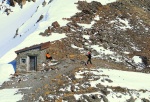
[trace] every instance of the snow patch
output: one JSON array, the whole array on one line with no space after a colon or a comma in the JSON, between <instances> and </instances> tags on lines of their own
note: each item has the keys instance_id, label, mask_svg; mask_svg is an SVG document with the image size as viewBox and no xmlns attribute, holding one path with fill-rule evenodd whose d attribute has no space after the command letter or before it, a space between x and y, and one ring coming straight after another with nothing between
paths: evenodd
<instances>
[{"instance_id":1,"label":"snow patch","mask_svg":"<svg viewBox=\"0 0 150 102\"><path fill-rule=\"evenodd\" d=\"M10 77L11 74L14 74L14 69L12 65L10 64L0 64L0 86L4 81L8 81Z\"/></svg>"},{"instance_id":2,"label":"snow patch","mask_svg":"<svg viewBox=\"0 0 150 102\"><path fill-rule=\"evenodd\" d=\"M16 94L18 90L19 89L3 89L1 90L0 91L0 101L3 102L16 102L22 99L23 95L21 94Z\"/></svg>"}]
</instances>

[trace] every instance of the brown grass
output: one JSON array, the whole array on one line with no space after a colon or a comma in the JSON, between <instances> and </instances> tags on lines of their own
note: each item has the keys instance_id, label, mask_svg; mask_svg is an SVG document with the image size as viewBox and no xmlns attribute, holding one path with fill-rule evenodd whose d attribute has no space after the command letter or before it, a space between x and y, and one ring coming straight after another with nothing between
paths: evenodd
<instances>
[{"instance_id":1,"label":"brown grass","mask_svg":"<svg viewBox=\"0 0 150 102\"><path fill-rule=\"evenodd\" d=\"M119 86L115 87L109 87L115 92L127 92L127 90L126 89Z\"/></svg>"},{"instance_id":2,"label":"brown grass","mask_svg":"<svg viewBox=\"0 0 150 102\"><path fill-rule=\"evenodd\" d=\"M72 92L68 93L66 93L62 96L65 97L74 96L74 93Z\"/></svg>"},{"instance_id":3,"label":"brown grass","mask_svg":"<svg viewBox=\"0 0 150 102\"><path fill-rule=\"evenodd\" d=\"M89 87L85 89L82 89L78 91L74 92L77 94L83 94L88 93L97 92L97 89L93 87Z\"/></svg>"},{"instance_id":4,"label":"brown grass","mask_svg":"<svg viewBox=\"0 0 150 102\"><path fill-rule=\"evenodd\" d=\"M46 96L50 94L51 92L48 90L44 92L44 96Z\"/></svg>"}]
</instances>

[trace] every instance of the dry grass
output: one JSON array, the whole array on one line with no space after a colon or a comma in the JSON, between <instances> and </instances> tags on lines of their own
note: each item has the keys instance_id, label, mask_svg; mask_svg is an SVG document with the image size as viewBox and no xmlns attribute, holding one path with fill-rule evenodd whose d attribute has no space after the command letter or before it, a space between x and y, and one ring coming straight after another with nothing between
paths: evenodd
<instances>
[{"instance_id":1,"label":"dry grass","mask_svg":"<svg viewBox=\"0 0 150 102\"><path fill-rule=\"evenodd\" d=\"M48 90L44 92L44 96L46 96L50 94L51 92Z\"/></svg>"},{"instance_id":2,"label":"dry grass","mask_svg":"<svg viewBox=\"0 0 150 102\"><path fill-rule=\"evenodd\" d=\"M41 88L37 88L39 89L35 90L35 93L37 93L41 91Z\"/></svg>"},{"instance_id":3,"label":"dry grass","mask_svg":"<svg viewBox=\"0 0 150 102\"><path fill-rule=\"evenodd\" d=\"M62 75L63 74L59 74L54 78L59 79L61 79Z\"/></svg>"},{"instance_id":4,"label":"dry grass","mask_svg":"<svg viewBox=\"0 0 150 102\"><path fill-rule=\"evenodd\" d=\"M47 84L43 86L45 87L44 88L46 89L50 86Z\"/></svg>"},{"instance_id":5,"label":"dry grass","mask_svg":"<svg viewBox=\"0 0 150 102\"><path fill-rule=\"evenodd\" d=\"M77 74L75 73L83 70L83 68L76 68L71 72L73 75Z\"/></svg>"},{"instance_id":6,"label":"dry grass","mask_svg":"<svg viewBox=\"0 0 150 102\"><path fill-rule=\"evenodd\" d=\"M63 100L61 96L59 99L55 100L55 102L63 102L61 101Z\"/></svg>"},{"instance_id":7,"label":"dry grass","mask_svg":"<svg viewBox=\"0 0 150 102\"><path fill-rule=\"evenodd\" d=\"M58 80L57 84L60 86L63 86L64 85L64 81L62 80Z\"/></svg>"},{"instance_id":8,"label":"dry grass","mask_svg":"<svg viewBox=\"0 0 150 102\"><path fill-rule=\"evenodd\" d=\"M83 94L88 93L97 92L97 89L93 87L89 87L85 89L81 89L75 92L77 94Z\"/></svg>"},{"instance_id":9,"label":"dry grass","mask_svg":"<svg viewBox=\"0 0 150 102\"><path fill-rule=\"evenodd\" d=\"M72 92L68 93L66 93L62 96L65 97L74 96L74 93Z\"/></svg>"},{"instance_id":10,"label":"dry grass","mask_svg":"<svg viewBox=\"0 0 150 102\"><path fill-rule=\"evenodd\" d=\"M73 80L72 83L75 84L79 83L79 80L81 79L76 79L78 80Z\"/></svg>"},{"instance_id":11,"label":"dry grass","mask_svg":"<svg viewBox=\"0 0 150 102\"><path fill-rule=\"evenodd\" d=\"M89 87L85 90L87 90L87 92L96 92L97 90L97 89L93 87Z\"/></svg>"},{"instance_id":12,"label":"dry grass","mask_svg":"<svg viewBox=\"0 0 150 102\"><path fill-rule=\"evenodd\" d=\"M73 92L64 93L62 97L59 97L59 99L55 100L55 102L62 102L63 98L67 97L74 96L74 93ZM62 97L64 97L62 98Z\"/></svg>"},{"instance_id":13,"label":"dry grass","mask_svg":"<svg viewBox=\"0 0 150 102\"><path fill-rule=\"evenodd\" d=\"M115 87L109 87L115 92L127 92L127 90L126 89L119 86Z\"/></svg>"},{"instance_id":14,"label":"dry grass","mask_svg":"<svg viewBox=\"0 0 150 102\"><path fill-rule=\"evenodd\" d=\"M55 83L56 81L57 83L57 79L52 79L51 81Z\"/></svg>"}]
</instances>

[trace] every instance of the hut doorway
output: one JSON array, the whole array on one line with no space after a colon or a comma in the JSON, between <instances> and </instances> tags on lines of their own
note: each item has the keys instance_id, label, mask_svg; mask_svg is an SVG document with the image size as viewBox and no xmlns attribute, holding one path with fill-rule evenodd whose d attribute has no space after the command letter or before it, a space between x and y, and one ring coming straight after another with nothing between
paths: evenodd
<instances>
[{"instance_id":1,"label":"hut doorway","mask_svg":"<svg viewBox=\"0 0 150 102\"><path fill-rule=\"evenodd\" d=\"M37 71L37 56L29 56L29 70L32 71L34 70Z\"/></svg>"}]
</instances>

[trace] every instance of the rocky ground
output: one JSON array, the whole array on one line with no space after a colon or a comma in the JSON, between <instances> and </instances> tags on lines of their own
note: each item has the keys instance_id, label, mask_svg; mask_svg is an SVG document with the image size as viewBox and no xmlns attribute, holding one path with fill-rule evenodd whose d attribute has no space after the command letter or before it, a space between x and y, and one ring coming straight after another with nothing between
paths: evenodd
<instances>
[{"instance_id":1,"label":"rocky ground","mask_svg":"<svg viewBox=\"0 0 150 102\"><path fill-rule=\"evenodd\" d=\"M119 0L119 1L106 5L101 5L101 3L94 1L90 3L88 3L85 1L78 1L77 4L77 8L81 11L69 18L64 18L62 19L67 20L70 22L65 26L61 27L57 21L53 22L45 31L40 33L41 36L47 36L51 35L52 32L57 33L66 33L67 37L67 38L60 42L56 42L55 46L59 46L56 44L59 44L62 49L62 52L67 50L68 54L78 54L82 52L78 50L78 51L74 49L72 50L71 44L72 44L80 48L83 48L83 50L92 50L94 56L95 55L100 55L100 53L91 47L91 46L96 45L103 47L104 49L108 49L114 52L115 52L115 54L110 56L110 55L101 54L101 55L100 59L105 59L111 61L115 63L119 58L119 64L123 64L127 67L137 69L135 68L139 66L134 64L132 60L133 56L138 56L147 58L146 63L146 67L143 68L147 68L150 63L150 52L149 46L150 36L150 20L149 22L150 17L149 4L150 4L149 0L129 0L131 1L125 0ZM89 28L85 27L83 24L91 25L91 27ZM89 39L87 39L83 36L89 36ZM57 47L55 50L56 51Z\"/></svg>"},{"instance_id":2,"label":"rocky ground","mask_svg":"<svg viewBox=\"0 0 150 102\"><path fill-rule=\"evenodd\" d=\"M104 85L99 84L99 88L94 88L87 84L86 86L89 86L86 88L82 87L82 85L88 82L88 81L93 75L89 73L85 73L84 78L82 79L78 79L75 77L75 73L81 71L91 70L91 69L95 70L98 68L115 68L120 70L127 70L126 68L123 69L123 65L121 69L121 66L104 60L94 59L92 59L93 65L84 66L84 62L87 59L81 60L66 58L56 61L58 62L58 63L47 68L43 71L28 73L17 73L13 75L10 79L10 81L4 82L0 88L0 89L13 88L17 88L20 90L15 94L20 94L20 93L24 95L21 101L19 102L42 102L40 101L49 102L62 102L62 100L65 100L69 102L85 102L85 98L89 102L100 102L100 100L103 100L104 102L108 102L108 100L105 96L110 92L108 90L107 92L107 87L103 86ZM84 95L82 100L76 100L74 96L76 94L84 94L93 92L97 92L100 91L101 97L97 97L96 95L90 96L88 96ZM114 90L120 91L124 91L126 90L119 87ZM78 92L76 89L74 85L74 84L78 85ZM68 85L69 89L65 89ZM111 79L106 81L111 82ZM129 70L127 71L134 71L132 70L127 69ZM97 80L99 79L95 79L93 80ZM145 101L148 102L150 101Z\"/></svg>"},{"instance_id":3,"label":"rocky ground","mask_svg":"<svg viewBox=\"0 0 150 102\"><path fill-rule=\"evenodd\" d=\"M117 70L137 71L136 68L137 66L132 63L132 57L136 55L141 56L145 56L147 59L147 66L141 71L148 73L150 72L150 69L148 65L150 65L150 42L149 44L150 38L150 0L118 0L118 1L104 6L99 3L95 1L88 3L85 1L77 1L78 8L81 12L76 13L76 14L69 18L63 18L64 20L68 20L69 22L66 26L60 27L59 22L55 21L51 26L46 29L45 32L42 32L38 35L45 36L50 36L52 32L55 33L66 33L67 38L63 39L59 41L52 42L49 49L54 59L57 59L58 64L50 67L44 72L22 73L18 73L12 77L10 81L3 83L0 89L9 88L19 88L19 93L25 94L21 102L27 102L40 101L44 100L46 102L60 102L63 100L69 100L69 102L86 102L83 100L75 100L74 94L79 93L83 93L96 92L96 90L101 91L101 97L93 96L89 96L83 95L84 99L88 100L88 102L100 102L101 99L105 102L109 102L105 96L108 94L107 88L102 85L99 85L99 88L95 89L89 86L87 89L80 87L81 84L85 83L90 75L84 75L88 76L81 80L75 79L75 72L80 71L78 70L96 69L97 67L119 69ZM86 61L86 56L84 55L87 50L91 49L94 56L101 55L96 50L89 47L93 45L98 45L115 52L115 54L111 56L102 54L101 57L92 59L94 65L90 66L85 66L83 62ZM79 82L79 90L75 92L73 85ZM93 24L90 28L85 28L80 24ZM127 91L119 87L113 89L120 92ZM62 91L65 86L70 86L70 90ZM72 44L82 49L83 50L75 49L70 45ZM82 35L88 35L90 39L85 39ZM118 56L120 62L117 62L114 56ZM132 98L126 102L134 102L134 99ZM129 27L122 21L128 21ZM150 102L146 99L143 99L143 102ZM123 52L130 52L127 54ZM95 19L96 16L99 19Z\"/></svg>"},{"instance_id":4,"label":"rocky ground","mask_svg":"<svg viewBox=\"0 0 150 102\"><path fill-rule=\"evenodd\" d=\"M103 59L111 61L115 63L118 62L116 63L124 64L127 68L131 68L135 69L139 66L134 63L133 62L132 57L137 56L143 57L147 60L144 66L145 69L148 69L150 64L150 43L149 45L150 37L150 1L148 0L117 0L117 2L115 2L105 5L103 5L99 2L94 1L90 2L82 1L77 1L75 4L77 5L77 9L80 10L80 11L70 17L61 19L69 21L65 26L60 26L60 22L56 21L55 21L43 32L39 33L39 35L44 36L50 36L52 32L53 33L66 33L67 38L60 41L52 42L53 49L49 48L53 53L54 57L55 56L59 54L60 59L65 56L72 56L85 53L81 51L83 51L92 50L93 55L100 55L99 59ZM114 52L114 55L110 55L100 54L102 52L99 52L92 48L93 45L97 45L104 48L104 49L108 49L113 52ZM26 1L33 2L31 1L36 2L36 0L21 0L19 1L13 0L10 1L10 5L14 7L17 2L20 6L27 4L25 3ZM48 2L45 1L42 3L43 7L53 1L51 0ZM71 45L76 45L74 46L78 47L83 49L79 51L80 50L73 49ZM44 17L42 14L36 22L40 22ZM88 28L84 26L85 24L90 25L92 26ZM89 36L89 39L87 39L83 36ZM119 63L118 61L119 58Z\"/></svg>"}]
</instances>

